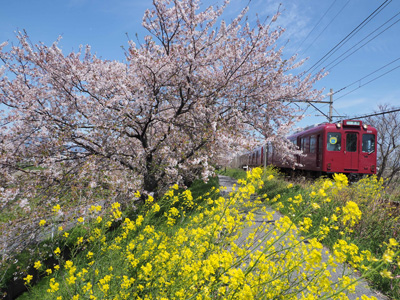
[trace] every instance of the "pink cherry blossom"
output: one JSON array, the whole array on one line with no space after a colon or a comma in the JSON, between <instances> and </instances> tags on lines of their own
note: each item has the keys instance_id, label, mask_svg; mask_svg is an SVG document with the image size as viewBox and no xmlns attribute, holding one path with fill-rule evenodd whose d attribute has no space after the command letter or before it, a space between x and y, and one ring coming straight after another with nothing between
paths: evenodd
<instances>
[{"instance_id":1,"label":"pink cherry blossom","mask_svg":"<svg viewBox=\"0 0 400 300\"><path fill-rule=\"evenodd\" d=\"M214 164L226 161L240 151L266 141L273 142L280 152L289 157L295 151L284 138L290 128L298 119L297 112L287 104L291 99L316 100L320 95L320 91L314 90L312 85L323 75L292 74L302 63L295 63L296 56L283 60L283 48L277 48L277 42L284 30L274 25L277 15L263 23L259 19L253 27L247 22L247 7L231 23L223 19L223 13L230 1L226 1L219 7L201 8L199 0L154 0L153 8L145 11L142 24L149 34L138 45L129 40L125 62L111 61L97 57L89 46L81 47L79 51L66 54L59 48L60 38L50 46L32 43L25 31L17 34L19 45L0 44L0 58L3 64L0 70L0 103L7 108L0 115L0 187L18 186L20 199L41 199L43 209L32 216L29 225L25 222L13 232L30 230L50 211L56 200L71 191L82 209L95 200L93 195L102 191L108 195L105 202L110 203L116 199L130 206L136 190L159 193L172 183L187 184L201 175L205 179L212 173ZM9 194L0 203L11 200ZM9 229L6 237L14 237ZM3 245L12 243L3 240Z\"/></svg>"}]
</instances>

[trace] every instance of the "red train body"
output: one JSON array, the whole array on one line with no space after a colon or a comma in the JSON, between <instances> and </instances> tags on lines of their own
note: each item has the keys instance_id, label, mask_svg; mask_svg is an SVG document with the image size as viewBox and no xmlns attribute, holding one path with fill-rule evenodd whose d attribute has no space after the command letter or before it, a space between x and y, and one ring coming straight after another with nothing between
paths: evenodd
<instances>
[{"instance_id":1,"label":"red train body","mask_svg":"<svg viewBox=\"0 0 400 300\"><path fill-rule=\"evenodd\" d=\"M339 173L356 174L375 174L377 157L376 152L376 145L377 133L376 129L368 125L364 124L359 120L346 120L342 122L334 124L328 123L320 124L289 136L288 139L302 151L304 155L298 155L294 158L298 165L295 169L302 170L319 174ZM269 144L268 145L259 147L248 153L239 156L236 160L236 166L244 167L245 166L252 167L265 165L273 165L282 168L290 168L290 165L285 161L274 150L273 145Z\"/></svg>"}]
</instances>

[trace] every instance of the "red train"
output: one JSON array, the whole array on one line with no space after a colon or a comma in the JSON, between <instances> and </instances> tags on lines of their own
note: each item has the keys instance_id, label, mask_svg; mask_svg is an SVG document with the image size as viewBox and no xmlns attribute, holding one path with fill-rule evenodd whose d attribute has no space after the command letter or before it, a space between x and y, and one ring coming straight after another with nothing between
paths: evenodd
<instances>
[{"instance_id":1,"label":"red train","mask_svg":"<svg viewBox=\"0 0 400 300\"><path fill-rule=\"evenodd\" d=\"M377 130L359 120L345 120L337 124L325 123L307 128L288 137L289 140L302 151L304 155L297 155L294 160L299 164L294 168L318 175L334 173L346 173L352 176L359 176L365 174L375 174L377 158L376 151ZM238 167L253 167L265 165L272 165L282 168L291 169L289 164L276 153L272 144L268 144L257 148L236 158L234 164Z\"/></svg>"}]
</instances>

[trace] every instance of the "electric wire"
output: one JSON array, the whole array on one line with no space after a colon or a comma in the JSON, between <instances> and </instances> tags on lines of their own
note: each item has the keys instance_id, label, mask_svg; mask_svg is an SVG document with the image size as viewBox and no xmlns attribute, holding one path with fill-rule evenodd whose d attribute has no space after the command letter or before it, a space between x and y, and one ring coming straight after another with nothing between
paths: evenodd
<instances>
[{"instance_id":1,"label":"electric wire","mask_svg":"<svg viewBox=\"0 0 400 300\"><path fill-rule=\"evenodd\" d=\"M379 6L376 10L365 19L349 34L321 59L320 60L321 62L315 64L313 69L317 68L323 64L326 61L336 52L343 46L352 38L363 28L374 18L385 8L387 7L387 6L392 0L387 0ZM326 57L325 59L323 58Z\"/></svg>"},{"instance_id":2,"label":"electric wire","mask_svg":"<svg viewBox=\"0 0 400 300\"><path fill-rule=\"evenodd\" d=\"M400 21L400 19L396 19L393 23L389 24L393 20L400 14L400 11L392 17L347 50L334 60L328 64L325 68L330 67L329 71L345 60L370 42L388 30ZM372 13L365 19L343 39L337 44L315 64L305 72L303 74L307 73L311 70L316 68L326 61L346 43L352 38L365 26L385 8L393 1L386 0ZM361 84L356 88L334 100L336 101L359 89L392 72L400 68L400 65L399 65L378 76L375 77L363 84ZM348 88L366 78L376 73L394 63L400 60L400 57L396 59L363 77L341 89L333 93L332 95L336 94ZM313 105L314 111L318 111L317 110L326 116L322 111ZM345 116L340 116L336 109L333 110L338 114L337 118L343 117ZM370 40L366 40L374 34L375 34ZM365 41L367 41L360 46L358 46ZM318 26L320 21L316 22ZM323 107L328 105L326 103ZM389 25L384 28L388 23ZM299 47L303 44L304 40ZM328 10L332 7L332 4ZM314 27L310 33L314 30ZM311 106L307 106L308 109ZM325 12L324 17L327 12ZM381 28L382 30L378 32ZM309 35L305 38L307 39ZM352 51L355 47L356 49ZM386 113L393 112L390 111Z\"/></svg>"},{"instance_id":3,"label":"electric wire","mask_svg":"<svg viewBox=\"0 0 400 300\"><path fill-rule=\"evenodd\" d=\"M349 57L355 53L370 42L385 32L400 21L400 18L393 23L381 31L366 42L349 54L342 59L331 67L328 71L329 73L336 66L338 65ZM400 15L400 12L399 12L383 24L369 34L361 40L346 51L334 60L324 67L324 69L326 69L332 64L342 57L358 45L365 40L370 36L392 20L399 15Z\"/></svg>"},{"instance_id":4,"label":"electric wire","mask_svg":"<svg viewBox=\"0 0 400 300\"><path fill-rule=\"evenodd\" d=\"M369 84L374 81L386 75L391 72L395 71L396 69L400 68L400 65L382 74L381 75L374 78L364 84L363 84L356 88L341 96L335 99L335 101L336 101L346 96L351 93L368 84Z\"/></svg>"},{"instance_id":5,"label":"electric wire","mask_svg":"<svg viewBox=\"0 0 400 300\"><path fill-rule=\"evenodd\" d=\"M331 20L324 28L319 34L311 43L302 53L308 52L307 51L318 39L322 34L329 26L340 14L344 9L350 2L350 0L348 0L345 4L339 11Z\"/></svg>"},{"instance_id":6,"label":"electric wire","mask_svg":"<svg viewBox=\"0 0 400 300\"><path fill-rule=\"evenodd\" d=\"M336 49L334 48L331 50L335 50L325 58L325 59L315 66L315 68L317 68L323 64L326 61L333 55L341 48L352 38L362 29L375 17L393 0L389 0L391 1L385 4L385 2L368 17L353 30L349 35L338 44L337 45Z\"/></svg>"},{"instance_id":7,"label":"electric wire","mask_svg":"<svg viewBox=\"0 0 400 300\"><path fill-rule=\"evenodd\" d=\"M383 69L400 60L400 56L398 58L377 69L361 78L338 90L332 93L332 96L339 93L366 78L378 72ZM400 65L399 65L380 75L361 85L361 84L356 88L341 96L333 100L333 102L335 102L340 99L355 91L364 86L378 79L399 68L400 68ZM317 111L321 112L320 108L321 109L327 106L328 104L329 103L322 105L318 110L313 104L314 109L313 112ZM334 109L339 116L340 114ZM324 113L322 114L326 116Z\"/></svg>"},{"instance_id":8,"label":"electric wire","mask_svg":"<svg viewBox=\"0 0 400 300\"><path fill-rule=\"evenodd\" d=\"M296 54L306 40L310 37L311 34L317 27L326 15L334 5L337 1L338 0L334 0L327 10L325 12L320 18L315 25L307 35L303 41L300 44L296 50L295 52Z\"/></svg>"},{"instance_id":9,"label":"electric wire","mask_svg":"<svg viewBox=\"0 0 400 300\"><path fill-rule=\"evenodd\" d=\"M355 84L360 82L362 80L376 73L392 64L400 60L400 57L398 57L398 58L377 69L361 78L340 89L332 93L334 94L331 95L334 95L342 91Z\"/></svg>"},{"instance_id":10,"label":"electric wire","mask_svg":"<svg viewBox=\"0 0 400 300\"><path fill-rule=\"evenodd\" d=\"M366 25L375 17L385 8L386 8L388 4L390 4L392 0L386 0L376 9L345 37L330 50L321 58L304 73L307 73L317 68L322 64L337 51Z\"/></svg>"},{"instance_id":11,"label":"electric wire","mask_svg":"<svg viewBox=\"0 0 400 300\"><path fill-rule=\"evenodd\" d=\"M389 113L400 112L400 108L393 108L393 109L389 111L379 112L371 114L358 116L350 118L349 119L349 120L360 119L370 117L381 115L387 114Z\"/></svg>"}]
</instances>

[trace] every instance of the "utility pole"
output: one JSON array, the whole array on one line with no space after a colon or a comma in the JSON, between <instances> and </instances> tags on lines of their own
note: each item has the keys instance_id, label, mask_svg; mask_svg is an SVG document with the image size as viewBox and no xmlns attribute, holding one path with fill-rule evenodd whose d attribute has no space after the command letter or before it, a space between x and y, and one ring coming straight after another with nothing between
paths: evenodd
<instances>
[{"instance_id":1,"label":"utility pole","mask_svg":"<svg viewBox=\"0 0 400 300\"><path fill-rule=\"evenodd\" d=\"M333 117L333 90L331 87L330 91L324 98L328 96L329 94L329 101L323 100L315 101L301 100L297 100L293 99L288 101L289 102L298 102L307 103L312 106L324 116L326 117L330 124L331 123L332 123L334 115ZM328 114L327 114L322 111L317 107L313 104L318 103L329 104L329 110ZM334 116L337 117L344 117L342 116ZM280 101L284 101L286 100L282 100Z\"/></svg>"}]
</instances>

